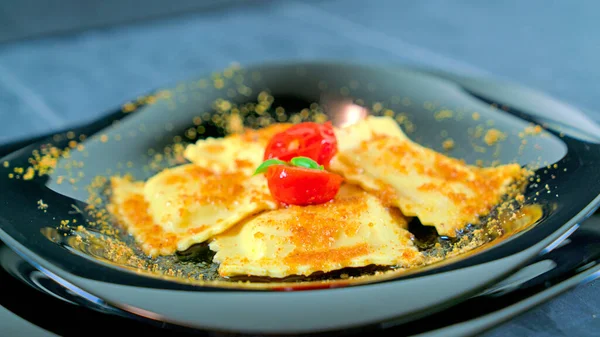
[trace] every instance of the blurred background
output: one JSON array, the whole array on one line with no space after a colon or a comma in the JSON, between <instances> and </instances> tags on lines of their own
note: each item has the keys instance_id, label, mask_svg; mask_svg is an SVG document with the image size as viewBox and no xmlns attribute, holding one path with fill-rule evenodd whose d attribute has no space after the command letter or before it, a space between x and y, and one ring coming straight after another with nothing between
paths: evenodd
<instances>
[{"instance_id":1,"label":"blurred background","mask_svg":"<svg viewBox=\"0 0 600 337\"><path fill-rule=\"evenodd\" d=\"M329 59L390 64L413 64L481 76L491 76L531 86L577 106L593 109L600 72L596 59L600 53L599 24L600 1L507 0L503 1L451 0L408 1L400 0L312 0L308 1L228 0L124 0L78 1L2 0L0 7L0 144L95 119L138 95L185 78L223 68L234 62L246 65L277 60Z\"/></svg>"},{"instance_id":2,"label":"blurred background","mask_svg":"<svg viewBox=\"0 0 600 337\"><path fill-rule=\"evenodd\" d=\"M600 68L597 60L600 53L600 2L595 0L562 1L544 0L506 0L502 1L450 0L407 1L403 0L308 0L304 1L268 0L119 0L81 1L1 0L0 5L0 145L87 122L119 107L124 102L155 89L198 75L220 70L235 61L244 66L272 61L309 60L328 60L428 67L474 76L484 76L515 82L538 89L588 112L593 119L600 121L600 110L594 106L600 82ZM565 295L489 334L499 336L585 334L599 331L595 313L599 309L600 295L591 285ZM569 315L574 308L585 309L585 315Z\"/></svg>"}]
</instances>

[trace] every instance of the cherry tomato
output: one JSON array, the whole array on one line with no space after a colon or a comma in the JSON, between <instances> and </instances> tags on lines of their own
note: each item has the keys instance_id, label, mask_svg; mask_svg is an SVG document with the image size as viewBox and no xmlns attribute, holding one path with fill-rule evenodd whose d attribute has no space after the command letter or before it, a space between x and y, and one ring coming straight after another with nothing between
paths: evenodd
<instances>
[{"instance_id":1,"label":"cherry tomato","mask_svg":"<svg viewBox=\"0 0 600 337\"><path fill-rule=\"evenodd\" d=\"M268 168L266 174L269 189L273 197L279 202L290 205L304 205L319 204L327 202L331 200L336 196L343 181L341 176L323 170L319 170L283 165L273 165Z\"/></svg>"},{"instance_id":2,"label":"cherry tomato","mask_svg":"<svg viewBox=\"0 0 600 337\"><path fill-rule=\"evenodd\" d=\"M332 125L328 122L321 124L313 122L306 122L294 125L284 131L273 136L266 148L264 155L264 160L276 158L284 161L288 161L295 157L307 157L315 160L318 164L327 166L337 151L337 142Z\"/></svg>"}]
</instances>

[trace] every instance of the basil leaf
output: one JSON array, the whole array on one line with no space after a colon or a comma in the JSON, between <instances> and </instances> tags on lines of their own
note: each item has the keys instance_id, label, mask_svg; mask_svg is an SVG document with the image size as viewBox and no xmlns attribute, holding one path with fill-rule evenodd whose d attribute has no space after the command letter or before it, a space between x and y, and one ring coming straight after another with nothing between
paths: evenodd
<instances>
[{"instance_id":1,"label":"basil leaf","mask_svg":"<svg viewBox=\"0 0 600 337\"><path fill-rule=\"evenodd\" d=\"M253 175L254 175L266 172L266 171L270 166L275 165L287 165L287 163L278 159L268 159L259 165L257 169L255 171Z\"/></svg>"},{"instance_id":2,"label":"basil leaf","mask_svg":"<svg viewBox=\"0 0 600 337\"><path fill-rule=\"evenodd\" d=\"M290 163L295 166L307 168L312 169L323 170L323 167L316 162L310 158L306 157L295 157L289 161L291 162Z\"/></svg>"}]
</instances>

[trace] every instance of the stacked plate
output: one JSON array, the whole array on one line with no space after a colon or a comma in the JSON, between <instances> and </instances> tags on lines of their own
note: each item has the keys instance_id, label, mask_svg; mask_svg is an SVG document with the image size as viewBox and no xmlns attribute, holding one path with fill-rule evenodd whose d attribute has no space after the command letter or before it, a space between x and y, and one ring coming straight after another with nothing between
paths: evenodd
<instances>
[{"instance_id":1,"label":"stacked plate","mask_svg":"<svg viewBox=\"0 0 600 337\"><path fill-rule=\"evenodd\" d=\"M0 238L11 250L2 248L2 262L5 269L29 284L71 302L105 313L144 320L175 328L256 334L310 334L336 331L348 333L378 328L397 329L405 334L466 335L481 331L569 288L594 277L599 250L593 248L600 235L593 225L581 225L598 207L600 200L600 172L594 169L600 162L600 128L579 111L539 93L515 85L418 69L347 64L306 63L265 65L239 70L227 70L222 75L193 78L126 104L119 110L94 123L65 131L12 152L0 161L8 163L0 174ZM84 225L86 219L77 211L85 208L92 176L107 175L107 169L143 168L149 149L164 148L174 138L195 126L194 116L213 121L222 102L246 103L249 93L267 92L287 112L333 99L350 100L377 113L383 109L412 124L410 137L423 145L443 151L442 139L450 137L454 140L454 155L468 162L516 161L536 169L536 180L526 189L525 198L543 207L544 215L534 226L488 248L412 273L339 287L325 287L288 291L241 288L183 282L142 272L98 258L98 251L109 249L97 243L78 246L57 224L67 219ZM80 157L79 175L70 177L67 171L21 179L28 173L13 169L30 166L33 153L47 153L51 145L60 148L83 146L86 154ZM474 152L466 130L477 128L482 120L507 135L501 150ZM524 131L535 125L543 126L544 136L526 144L515 126L523 126ZM340 120L347 109L324 109L330 120ZM439 111L453 111L453 118L440 118ZM104 142L106 135L120 137L116 142ZM68 180L69 184L56 183L59 175Z\"/></svg>"}]
</instances>

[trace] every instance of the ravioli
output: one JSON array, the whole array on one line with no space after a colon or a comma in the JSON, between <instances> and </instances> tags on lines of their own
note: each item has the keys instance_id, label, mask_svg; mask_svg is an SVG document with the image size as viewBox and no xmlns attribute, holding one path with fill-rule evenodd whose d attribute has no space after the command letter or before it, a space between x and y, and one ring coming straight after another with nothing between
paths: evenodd
<instances>
[{"instance_id":1,"label":"ravioli","mask_svg":"<svg viewBox=\"0 0 600 337\"><path fill-rule=\"evenodd\" d=\"M390 117L376 117L370 116L364 121L337 131L338 143L342 144L338 153L331 162L330 169L344 176L347 181L361 186L381 198L385 204L399 207L405 215L418 217L422 224L435 226L439 235L454 236L469 223L477 223L479 217L487 214L502 201L503 196L514 191L512 184L528 176L528 172L517 164L511 164L488 168L480 168L467 165L463 162L443 155L413 142L399 129L395 130L392 126L384 127L383 124L398 124Z\"/></svg>"},{"instance_id":2,"label":"ravioli","mask_svg":"<svg viewBox=\"0 0 600 337\"><path fill-rule=\"evenodd\" d=\"M282 123L278 124L274 124L258 130L248 129L240 134L233 134L223 138L209 138L200 140L194 144L187 146L184 152L184 157L191 162L211 170L216 173L231 172L242 173L246 175L251 175L256 167L262 163L265 147L272 136L290 127L291 124Z\"/></svg>"},{"instance_id":3,"label":"ravioli","mask_svg":"<svg viewBox=\"0 0 600 337\"><path fill-rule=\"evenodd\" d=\"M194 244L203 242L233 226L245 218L263 210L277 208L278 204L271 197L265 177L261 175L253 176L254 169L262 162L265 147L268 141L274 134L288 128L289 124L277 124L258 130L246 130L240 134L234 134L220 139L208 138L188 146L183 154L191 163L164 170L152 177L146 182L134 182L118 177L112 177L112 191L111 208L112 212L134 237L145 253L151 256L172 254L186 249Z\"/></svg>"},{"instance_id":4,"label":"ravioli","mask_svg":"<svg viewBox=\"0 0 600 337\"><path fill-rule=\"evenodd\" d=\"M141 245L143 251L150 256L172 254L177 250L182 251L194 244L203 242L213 236L226 230L244 218L265 209L278 207L270 196L264 177L241 178L232 174L216 175L209 171L192 164L188 164L161 172L145 183L132 181L122 178L112 177L112 211L120 221Z\"/></svg>"},{"instance_id":5,"label":"ravioli","mask_svg":"<svg viewBox=\"0 0 600 337\"><path fill-rule=\"evenodd\" d=\"M361 267L373 265L410 267L422 262L423 258L411 240L412 236L407 230L407 219L395 208L387 208L375 197L356 186L343 185L335 199L325 204L306 206L292 206L262 213L215 237L209 244L210 249L217 252L212 261L220 263L219 272L221 276L251 275L280 278L292 275L310 275L316 272L327 272L348 267Z\"/></svg>"},{"instance_id":6,"label":"ravioli","mask_svg":"<svg viewBox=\"0 0 600 337\"><path fill-rule=\"evenodd\" d=\"M143 252L151 256L172 254L175 249L178 236L173 233L166 232L160 225L156 223L149 213L149 204L145 199L143 193L144 182L138 181L132 181L128 179L119 177L111 177L111 202L108 206L108 210L115 216L120 224L126 228L128 233L133 236Z\"/></svg>"},{"instance_id":7,"label":"ravioli","mask_svg":"<svg viewBox=\"0 0 600 337\"><path fill-rule=\"evenodd\" d=\"M392 118L371 116L354 125L335 129L338 151L327 169L344 176L345 182L333 200L322 204L306 206L282 206L271 197L265 175L253 175L254 171L263 161L265 148L272 137L293 124L275 124L259 130L246 129L241 133L225 137L200 140L185 149L184 156L190 163L162 171L145 182L113 177L110 210L149 256L168 255L185 250L197 243L207 242L214 253L213 262L219 263L219 274L224 277L251 276L282 278L294 275L308 276L348 268L358 268L372 265L410 268L425 264L426 259L413 242L413 235L407 230L410 217L417 217L425 225L435 226L439 235L454 236L469 223L475 223L501 202L504 196L513 192L515 183L528 176L528 171L515 164L484 168L470 166L412 142Z\"/></svg>"},{"instance_id":8,"label":"ravioli","mask_svg":"<svg viewBox=\"0 0 600 337\"><path fill-rule=\"evenodd\" d=\"M376 130L377 135L394 137L404 140L409 140L398 124L390 117L376 117L370 116L357 123L341 128L335 128L334 130L337 140L338 152L344 152L358 148L363 142L367 142L374 138L374 130Z\"/></svg>"}]
</instances>

